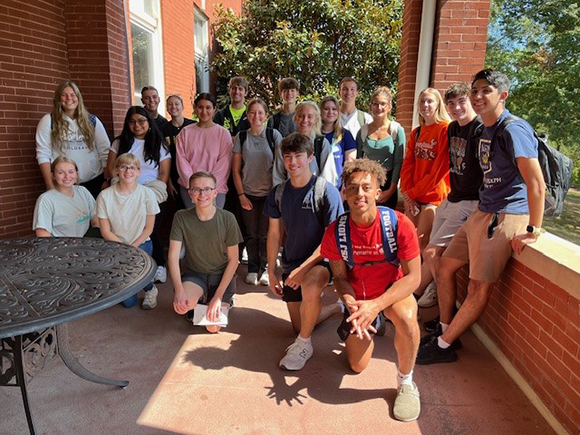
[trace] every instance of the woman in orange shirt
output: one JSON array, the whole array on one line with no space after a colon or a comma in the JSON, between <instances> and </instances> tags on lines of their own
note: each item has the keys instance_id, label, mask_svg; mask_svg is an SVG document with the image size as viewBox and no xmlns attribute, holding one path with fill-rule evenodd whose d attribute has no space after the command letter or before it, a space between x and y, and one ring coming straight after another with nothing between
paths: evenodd
<instances>
[{"instance_id":1,"label":"woman in orange shirt","mask_svg":"<svg viewBox=\"0 0 580 435\"><path fill-rule=\"evenodd\" d=\"M418 103L418 110L420 126L412 131L407 142L407 148L401 172L401 189L403 193L405 212L411 219L416 226L419 237L421 252L428 243L436 208L446 197L450 190L449 181L449 160L447 130L450 119L441 96L437 89L427 88L420 93Z\"/></svg>"}]
</instances>

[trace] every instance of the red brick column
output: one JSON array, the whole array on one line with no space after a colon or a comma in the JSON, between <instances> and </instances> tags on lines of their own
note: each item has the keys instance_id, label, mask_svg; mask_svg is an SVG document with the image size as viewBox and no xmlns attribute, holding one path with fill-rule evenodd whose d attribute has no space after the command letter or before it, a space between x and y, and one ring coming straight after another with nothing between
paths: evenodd
<instances>
[{"instance_id":1,"label":"red brick column","mask_svg":"<svg viewBox=\"0 0 580 435\"><path fill-rule=\"evenodd\" d=\"M193 108L192 101L195 94L195 68L194 45L194 15L193 2L185 0L174 0L161 2L162 29L164 45L165 85L165 95L180 94L184 103L184 117L192 118Z\"/></svg>"},{"instance_id":2,"label":"red brick column","mask_svg":"<svg viewBox=\"0 0 580 435\"><path fill-rule=\"evenodd\" d=\"M128 66L127 39L123 1L91 0L67 0L65 9L66 35L71 78L79 85L87 108L102 120L111 138L120 132L125 113L131 102L130 95L130 82Z\"/></svg>"},{"instance_id":3,"label":"red brick column","mask_svg":"<svg viewBox=\"0 0 580 435\"><path fill-rule=\"evenodd\" d=\"M443 92L452 83L463 80L470 81L473 74L483 68L485 57L486 43L490 4L490 0L470 1L447 0L437 2L437 18L435 29L430 86ZM415 89L422 0L407 0L405 4L403 22L403 36L401 50L401 59L399 69L399 85L397 101L397 119L403 126L407 133L411 130Z\"/></svg>"}]
</instances>

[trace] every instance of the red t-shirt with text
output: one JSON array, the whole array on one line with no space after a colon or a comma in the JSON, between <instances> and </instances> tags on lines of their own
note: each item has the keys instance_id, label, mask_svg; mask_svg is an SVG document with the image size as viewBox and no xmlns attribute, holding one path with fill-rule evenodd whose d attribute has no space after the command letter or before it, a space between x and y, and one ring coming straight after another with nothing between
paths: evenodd
<instances>
[{"instance_id":1,"label":"red t-shirt with text","mask_svg":"<svg viewBox=\"0 0 580 435\"><path fill-rule=\"evenodd\" d=\"M357 265L347 272L347 277L355 292L355 299L360 300L367 300L374 299L383 294L390 285L403 276L403 271L388 262L384 262L367 266ZM371 227L360 227L353 222L349 216L350 235L354 262L358 264L371 261L380 261L385 260L383 248L380 214L379 211ZM418 237L414 226L408 218L395 210L398 222L397 237L397 257L401 260L410 260L420 255ZM322 241L321 252L322 256L331 260L342 260L336 241L336 230L337 221L333 221L326 230Z\"/></svg>"}]
</instances>

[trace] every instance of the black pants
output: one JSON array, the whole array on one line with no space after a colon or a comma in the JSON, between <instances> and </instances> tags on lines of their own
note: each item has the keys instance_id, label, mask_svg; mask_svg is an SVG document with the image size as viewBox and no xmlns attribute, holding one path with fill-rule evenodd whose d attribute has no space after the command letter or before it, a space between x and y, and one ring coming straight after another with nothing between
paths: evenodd
<instances>
[{"instance_id":1,"label":"black pants","mask_svg":"<svg viewBox=\"0 0 580 435\"><path fill-rule=\"evenodd\" d=\"M162 266L165 267L166 263L166 258L162 239L161 234L161 230L164 216L166 211L167 201L166 202L159 204L160 209L160 213L155 216L155 221L153 231L150 237L152 242L153 247L153 251L152 258L154 259L158 266Z\"/></svg>"},{"instance_id":2,"label":"black pants","mask_svg":"<svg viewBox=\"0 0 580 435\"><path fill-rule=\"evenodd\" d=\"M260 273L264 271L267 262L266 243L268 228L269 218L263 214L263 209L267 197L260 197L245 195L252 203L254 209L248 210L242 209L242 217L246 232L246 247L248 255L248 273Z\"/></svg>"},{"instance_id":3,"label":"black pants","mask_svg":"<svg viewBox=\"0 0 580 435\"><path fill-rule=\"evenodd\" d=\"M100 192L103 184L104 182L104 174L102 174L86 182L79 184L82 186L86 188L90 192L92 196L96 199Z\"/></svg>"}]
</instances>

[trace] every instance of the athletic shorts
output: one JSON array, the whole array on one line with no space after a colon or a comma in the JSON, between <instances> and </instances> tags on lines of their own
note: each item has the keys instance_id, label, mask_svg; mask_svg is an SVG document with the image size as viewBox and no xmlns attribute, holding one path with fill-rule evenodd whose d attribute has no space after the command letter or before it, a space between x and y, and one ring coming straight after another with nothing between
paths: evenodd
<instances>
[{"instance_id":1,"label":"athletic shorts","mask_svg":"<svg viewBox=\"0 0 580 435\"><path fill-rule=\"evenodd\" d=\"M483 212L477 209L468 219L464 225L460 228L443 254L443 256L469 262L469 279L494 283L498 280L512 254L511 239L517 235L524 234L529 221L529 215L497 214Z\"/></svg>"},{"instance_id":2,"label":"athletic shorts","mask_svg":"<svg viewBox=\"0 0 580 435\"><path fill-rule=\"evenodd\" d=\"M203 295L199 302L203 304L209 303L214 296L215 292L221 281L223 274L204 274L196 272L188 271L182 276L182 282L191 282L201 287L203 291ZM236 280L234 275L222 298L222 303L230 303L236 289Z\"/></svg>"},{"instance_id":3,"label":"athletic shorts","mask_svg":"<svg viewBox=\"0 0 580 435\"><path fill-rule=\"evenodd\" d=\"M283 288L283 302L302 302L302 293L300 285L296 290L288 286L284 285ZM330 276L329 281L332 280L332 273L329 262L325 261L321 261L315 266L322 266L326 268L329 272ZM290 273L282 273L282 282L284 283L290 274Z\"/></svg>"},{"instance_id":4,"label":"athletic shorts","mask_svg":"<svg viewBox=\"0 0 580 435\"><path fill-rule=\"evenodd\" d=\"M348 322L347 323L347 319L350 315L349 311L345 309L345 313L344 313L342 322L337 329L337 332L340 338L345 343L351 333L350 331L352 327L352 323ZM381 320L379 315L372 321L372 326L378 331L381 325L380 326L381 321L386 321L386 316ZM369 330L368 333L372 336L375 334Z\"/></svg>"},{"instance_id":5,"label":"athletic shorts","mask_svg":"<svg viewBox=\"0 0 580 435\"><path fill-rule=\"evenodd\" d=\"M462 225L466 222L468 218L477 208L479 201L475 200L467 200L456 202L451 202L446 199L437 207L433 224L429 243L440 247L444 247L448 246L452 238Z\"/></svg>"}]
</instances>

